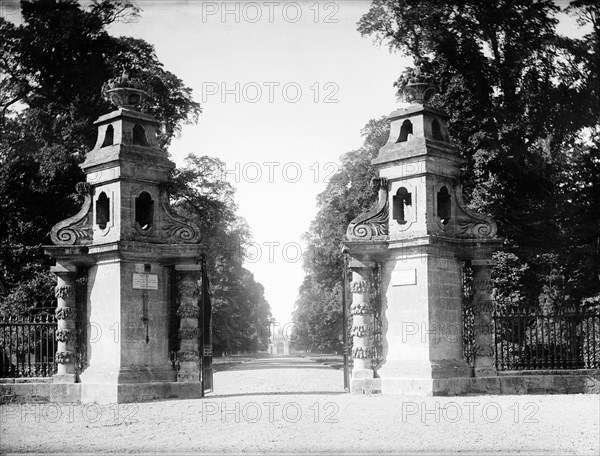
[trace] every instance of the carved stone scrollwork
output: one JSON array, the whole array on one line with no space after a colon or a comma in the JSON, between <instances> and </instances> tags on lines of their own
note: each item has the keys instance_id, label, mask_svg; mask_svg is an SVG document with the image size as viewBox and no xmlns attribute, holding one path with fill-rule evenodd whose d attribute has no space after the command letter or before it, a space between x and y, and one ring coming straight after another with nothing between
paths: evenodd
<instances>
[{"instance_id":1,"label":"carved stone scrollwork","mask_svg":"<svg viewBox=\"0 0 600 456\"><path fill-rule=\"evenodd\" d=\"M494 329L494 325L490 322L483 322L481 323L476 323L473 327L474 333L477 334L493 334Z\"/></svg>"},{"instance_id":2,"label":"carved stone scrollwork","mask_svg":"<svg viewBox=\"0 0 600 456\"><path fill-rule=\"evenodd\" d=\"M490 357L494 356L494 347L491 345L483 345L475 344L473 348L473 354L477 356L486 357Z\"/></svg>"},{"instance_id":3,"label":"carved stone scrollwork","mask_svg":"<svg viewBox=\"0 0 600 456\"><path fill-rule=\"evenodd\" d=\"M484 215L476 213L467 208L463 198L462 189L462 185L457 185L455 192L457 206L456 225L456 236L464 238L495 238L497 231L497 225L493 219Z\"/></svg>"},{"instance_id":4,"label":"carved stone scrollwork","mask_svg":"<svg viewBox=\"0 0 600 456\"><path fill-rule=\"evenodd\" d=\"M69 364L74 361L75 357L74 353L70 351L57 351L55 355L55 359L57 363L62 364Z\"/></svg>"},{"instance_id":5,"label":"carved stone scrollwork","mask_svg":"<svg viewBox=\"0 0 600 456\"><path fill-rule=\"evenodd\" d=\"M373 353L372 352L372 347L354 347L352 350L352 357L356 359L360 359L371 358Z\"/></svg>"},{"instance_id":6,"label":"carved stone scrollwork","mask_svg":"<svg viewBox=\"0 0 600 456\"><path fill-rule=\"evenodd\" d=\"M57 320L74 320L76 316L76 309L72 307L58 307L55 311L55 316Z\"/></svg>"},{"instance_id":7,"label":"carved stone scrollwork","mask_svg":"<svg viewBox=\"0 0 600 456\"><path fill-rule=\"evenodd\" d=\"M199 377L199 376L198 372L192 371L179 371L177 375L177 381L180 382L190 382L197 381Z\"/></svg>"},{"instance_id":8,"label":"carved stone scrollwork","mask_svg":"<svg viewBox=\"0 0 600 456\"><path fill-rule=\"evenodd\" d=\"M473 281L473 288L476 293L481 293L481 292L485 293L489 295L491 294L493 289L493 285L491 279L489 278L482 279L480 278L474 278Z\"/></svg>"},{"instance_id":9,"label":"carved stone scrollwork","mask_svg":"<svg viewBox=\"0 0 600 456\"><path fill-rule=\"evenodd\" d=\"M351 336L358 337L363 337L368 334L368 329L367 325L359 325L351 327L351 333L350 331Z\"/></svg>"},{"instance_id":10,"label":"carved stone scrollwork","mask_svg":"<svg viewBox=\"0 0 600 456\"><path fill-rule=\"evenodd\" d=\"M352 303L350 311L351 315L362 315L371 314L372 310L371 306L367 303L361 302L357 303Z\"/></svg>"},{"instance_id":11,"label":"carved stone scrollwork","mask_svg":"<svg viewBox=\"0 0 600 456\"><path fill-rule=\"evenodd\" d=\"M191 362L198 361L199 359L199 353L196 351L179 351L178 354L178 361L181 362Z\"/></svg>"},{"instance_id":12,"label":"carved stone scrollwork","mask_svg":"<svg viewBox=\"0 0 600 456\"><path fill-rule=\"evenodd\" d=\"M369 290L369 285L367 281L353 281L351 284L351 292L354 293L367 293Z\"/></svg>"},{"instance_id":13,"label":"carved stone scrollwork","mask_svg":"<svg viewBox=\"0 0 600 456\"><path fill-rule=\"evenodd\" d=\"M179 338L181 339L192 340L198 338L200 332L199 328L182 328L184 329L179 329Z\"/></svg>"},{"instance_id":14,"label":"carved stone scrollwork","mask_svg":"<svg viewBox=\"0 0 600 456\"><path fill-rule=\"evenodd\" d=\"M378 188L379 192L378 201L372 210L358 216L349 223L346 234L348 239L367 240L373 240L377 238L386 237L389 233L389 227L388 223L389 215L388 192L388 186L387 179L379 177L372 180L372 184Z\"/></svg>"},{"instance_id":15,"label":"carved stone scrollwork","mask_svg":"<svg viewBox=\"0 0 600 456\"><path fill-rule=\"evenodd\" d=\"M86 245L92 243L92 215L90 210L92 203L92 194L90 184L86 182L79 182L76 187L78 193L84 195L84 201L81 210L75 215L60 222L54 226L51 230L50 236L53 243L57 245Z\"/></svg>"},{"instance_id":16,"label":"carved stone scrollwork","mask_svg":"<svg viewBox=\"0 0 600 456\"><path fill-rule=\"evenodd\" d=\"M196 304L187 303L180 306L177 311L177 315L182 318L198 318L200 315L200 309Z\"/></svg>"},{"instance_id":17,"label":"carved stone scrollwork","mask_svg":"<svg viewBox=\"0 0 600 456\"><path fill-rule=\"evenodd\" d=\"M56 340L59 342L68 342L74 339L74 334L72 330L70 329L58 329L55 334Z\"/></svg>"},{"instance_id":18,"label":"carved stone scrollwork","mask_svg":"<svg viewBox=\"0 0 600 456\"><path fill-rule=\"evenodd\" d=\"M63 284L61 285L56 285L54 290L55 292L55 297L59 299L65 299L72 296L73 290L72 286Z\"/></svg>"},{"instance_id":19,"label":"carved stone scrollwork","mask_svg":"<svg viewBox=\"0 0 600 456\"><path fill-rule=\"evenodd\" d=\"M483 300L481 301L473 302L469 304L469 306L475 314L478 314L482 312L492 313L495 309L495 302L491 300Z\"/></svg>"},{"instance_id":20,"label":"carved stone scrollwork","mask_svg":"<svg viewBox=\"0 0 600 456\"><path fill-rule=\"evenodd\" d=\"M196 284L187 282L182 282L178 284L178 289L180 298L183 297L197 298L199 292L198 287Z\"/></svg>"},{"instance_id":21,"label":"carved stone scrollwork","mask_svg":"<svg viewBox=\"0 0 600 456\"><path fill-rule=\"evenodd\" d=\"M191 220L173 214L169 202L169 194L166 185L160 185L160 204L164 212L165 217L162 225L162 229L167 238L167 242L180 243L199 243L201 240L200 228Z\"/></svg>"}]
</instances>

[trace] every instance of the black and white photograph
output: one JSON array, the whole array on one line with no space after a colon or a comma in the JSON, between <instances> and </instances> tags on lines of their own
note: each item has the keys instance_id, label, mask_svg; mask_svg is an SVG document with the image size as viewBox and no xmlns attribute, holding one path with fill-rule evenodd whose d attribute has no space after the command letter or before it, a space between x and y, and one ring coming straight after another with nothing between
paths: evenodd
<instances>
[{"instance_id":1,"label":"black and white photograph","mask_svg":"<svg viewBox=\"0 0 600 456\"><path fill-rule=\"evenodd\" d=\"M600 1L593 0L0 0L0 454L139 455L589 455L600 455Z\"/></svg>"}]
</instances>

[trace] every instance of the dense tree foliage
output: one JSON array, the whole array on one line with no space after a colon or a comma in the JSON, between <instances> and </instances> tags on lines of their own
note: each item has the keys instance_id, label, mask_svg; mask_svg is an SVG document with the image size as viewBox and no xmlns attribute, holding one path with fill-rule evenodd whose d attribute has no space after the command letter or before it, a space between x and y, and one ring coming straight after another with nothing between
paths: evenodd
<instances>
[{"instance_id":1,"label":"dense tree foliage","mask_svg":"<svg viewBox=\"0 0 600 456\"><path fill-rule=\"evenodd\" d=\"M77 212L80 203L75 194L75 184L85 179L79 165L96 140L95 118L114 109L101 97L101 88L104 82L126 71L149 88L151 96L141 109L156 116L164 124L159 140L164 148L179 132L183 124L195 121L200 112L200 105L192 100L191 91L177 76L163 68L151 44L139 39L111 36L105 28L113 22L135 17L139 12L132 2L99 0L84 8L75 0L37 0L21 2L22 24L18 26L0 17L0 280L4 293L0 298L0 313L22 313L32 308L54 305L52 289L55 280L49 272L50 259L44 255L41 246L49 243L48 232L53 225ZM185 167L174 175L173 190L178 209L195 217L201 225L208 244L232 235L241 243L249 236L248 231L234 213L233 190L212 178L211 169L222 164L207 157L190 157ZM261 287L241 265L241 261L209 256L209 266L215 290L215 325L228 314L235 322L228 331L215 330L216 339L229 340L230 347L253 348L259 341L248 327L261 323L270 314Z\"/></svg>"}]
</instances>

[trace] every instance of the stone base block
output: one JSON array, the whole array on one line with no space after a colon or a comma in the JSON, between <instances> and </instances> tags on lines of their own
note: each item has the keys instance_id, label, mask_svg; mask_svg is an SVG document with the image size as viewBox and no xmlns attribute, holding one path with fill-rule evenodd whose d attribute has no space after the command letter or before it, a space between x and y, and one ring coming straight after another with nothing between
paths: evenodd
<instances>
[{"instance_id":1,"label":"stone base block","mask_svg":"<svg viewBox=\"0 0 600 456\"><path fill-rule=\"evenodd\" d=\"M377 378L350 378L350 394L361 394L366 395L381 394L381 379Z\"/></svg>"},{"instance_id":2,"label":"stone base block","mask_svg":"<svg viewBox=\"0 0 600 456\"><path fill-rule=\"evenodd\" d=\"M127 368L123 368L119 371L118 380L118 384L137 383L173 382L176 380L177 372L170 366L165 367L161 366L156 367L152 366L143 366L145 367Z\"/></svg>"},{"instance_id":3,"label":"stone base block","mask_svg":"<svg viewBox=\"0 0 600 456\"><path fill-rule=\"evenodd\" d=\"M177 382L155 383L115 384L50 383L12 383L0 384L0 403L33 403L37 402L76 403L94 403L103 404L139 402L167 399L197 399L202 397L202 386L200 382L175 383Z\"/></svg>"},{"instance_id":4,"label":"stone base block","mask_svg":"<svg viewBox=\"0 0 600 456\"><path fill-rule=\"evenodd\" d=\"M55 374L52 378L52 382L55 383L75 383L76 379L76 375L74 374Z\"/></svg>"},{"instance_id":5,"label":"stone base block","mask_svg":"<svg viewBox=\"0 0 600 456\"><path fill-rule=\"evenodd\" d=\"M372 378L374 377L373 370L371 369L353 369L351 374L353 379L367 379Z\"/></svg>"},{"instance_id":6,"label":"stone base block","mask_svg":"<svg viewBox=\"0 0 600 456\"><path fill-rule=\"evenodd\" d=\"M381 378L423 378L427 379L440 378L473 377L473 368L467 364L464 360L435 360L431 361L415 360L390 360L378 371Z\"/></svg>"},{"instance_id":7,"label":"stone base block","mask_svg":"<svg viewBox=\"0 0 600 456\"><path fill-rule=\"evenodd\" d=\"M203 397L202 382L188 382L184 383L170 382L154 383L116 384L82 384L82 390L81 399L82 403L95 402L100 404L119 403L144 402L165 399L197 399Z\"/></svg>"},{"instance_id":8,"label":"stone base block","mask_svg":"<svg viewBox=\"0 0 600 456\"><path fill-rule=\"evenodd\" d=\"M417 396L433 396L433 380L424 378L381 378L381 390L382 394Z\"/></svg>"},{"instance_id":9,"label":"stone base block","mask_svg":"<svg viewBox=\"0 0 600 456\"><path fill-rule=\"evenodd\" d=\"M495 367L491 366L492 367L478 367L474 368L474 376L477 377L492 377L497 375L497 371Z\"/></svg>"},{"instance_id":10,"label":"stone base block","mask_svg":"<svg viewBox=\"0 0 600 456\"><path fill-rule=\"evenodd\" d=\"M9 403L33 403L40 402L45 403L49 402L64 403L75 403L80 401L81 393L81 384L73 383L56 383L44 382L42 383L20 382L18 383L0 384L0 404Z\"/></svg>"},{"instance_id":11,"label":"stone base block","mask_svg":"<svg viewBox=\"0 0 600 456\"><path fill-rule=\"evenodd\" d=\"M565 374L545 375L502 375L494 377L484 377L428 378L395 378L351 379L351 394L375 394L379 392L383 394L414 396L449 396L472 395L521 395L526 394L533 395L556 394L600 394L600 371Z\"/></svg>"}]
</instances>

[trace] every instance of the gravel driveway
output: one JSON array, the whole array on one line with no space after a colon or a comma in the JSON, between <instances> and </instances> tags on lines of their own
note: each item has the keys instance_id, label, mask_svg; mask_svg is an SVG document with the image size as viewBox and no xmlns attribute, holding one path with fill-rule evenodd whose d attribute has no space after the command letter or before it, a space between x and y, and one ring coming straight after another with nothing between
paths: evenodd
<instances>
[{"instance_id":1,"label":"gravel driveway","mask_svg":"<svg viewBox=\"0 0 600 456\"><path fill-rule=\"evenodd\" d=\"M295 356L273 356L249 361L214 374L215 392L204 399L100 406L96 404L69 405L63 404L16 404L1 406L0 449L6 452L57 453L294 453L487 454L600 454L600 395L486 396L440 398L347 395L343 392L341 371Z\"/></svg>"}]
</instances>

